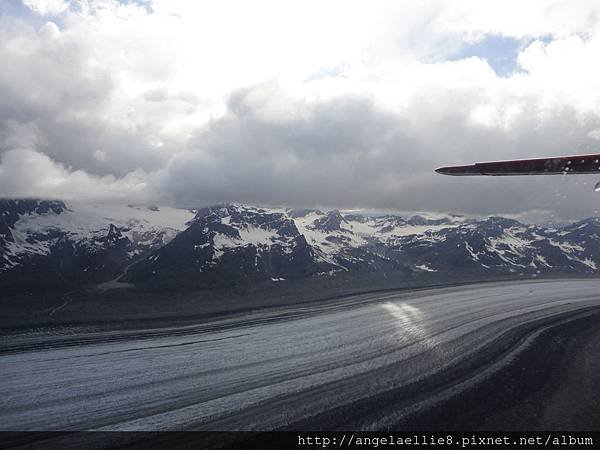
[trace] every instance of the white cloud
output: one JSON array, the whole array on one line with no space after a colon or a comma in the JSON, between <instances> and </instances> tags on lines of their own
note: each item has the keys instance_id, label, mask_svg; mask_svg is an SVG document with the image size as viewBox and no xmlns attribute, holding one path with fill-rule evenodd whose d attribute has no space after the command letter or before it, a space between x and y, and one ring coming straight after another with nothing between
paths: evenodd
<instances>
[{"instance_id":1,"label":"white cloud","mask_svg":"<svg viewBox=\"0 0 600 450\"><path fill-rule=\"evenodd\" d=\"M500 180L450 180L431 173L434 166L488 159L597 151L597 131L600 127L600 4L596 1L482 2L478 1L378 2L374 5L356 1L303 2L294 7L274 1L212 3L158 0L141 5L110 0L69 2L28 0L23 2L48 22L41 27L14 17L0 17L0 151L4 175L26 156L44 170L19 172L23 179L10 176L2 181L2 195L44 195L50 184L52 192L70 194L61 187L81 182L87 189L73 189L70 195L152 196L175 202L234 200L356 207L444 208L463 210L522 211L542 203L544 208L561 210L564 214L585 215L591 200L578 181L520 180L505 188ZM483 58L447 61L462 45L492 35L532 39L517 55L521 71L505 78L498 77ZM568 202L557 202L553 185L572 196ZM529 190L520 202L514 202L516 188Z\"/></svg>"},{"instance_id":2,"label":"white cloud","mask_svg":"<svg viewBox=\"0 0 600 450\"><path fill-rule=\"evenodd\" d=\"M0 159L0 197L33 197L114 201L124 201L140 199L147 195L146 174L140 171L129 173L126 177L119 178L109 175L102 177L92 176L81 170L74 170L52 161L48 156L30 149L15 149L3 153Z\"/></svg>"},{"instance_id":3,"label":"white cloud","mask_svg":"<svg viewBox=\"0 0 600 450\"><path fill-rule=\"evenodd\" d=\"M39 14L44 15L56 15L61 13L65 11L68 7L68 3L63 0L22 0L25 5L33 11Z\"/></svg>"},{"instance_id":4,"label":"white cloud","mask_svg":"<svg viewBox=\"0 0 600 450\"><path fill-rule=\"evenodd\" d=\"M514 38L552 36L556 38L564 38L576 34L583 34L596 33L599 19L600 5L596 0L537 0L533 2L525 2L517 0L488 1L484 2L476 0L459 0L450 2L441 2L441 11L436 20L436 25L444 29L458 33L465 34L472 39L480 39L486 34L498 34Z\"/></svg>"}]
</instances>

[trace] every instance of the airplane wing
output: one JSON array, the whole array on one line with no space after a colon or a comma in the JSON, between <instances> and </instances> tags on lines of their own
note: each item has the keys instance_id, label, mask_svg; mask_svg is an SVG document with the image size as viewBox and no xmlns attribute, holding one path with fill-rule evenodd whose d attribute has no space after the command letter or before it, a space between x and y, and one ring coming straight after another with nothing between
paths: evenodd
<instances>
[{"instance_id":1,"label":"airplane wing","mask_svg":"<svg viewBox=\"0 0 600 450\"><path fill-rule=\"evenodd\" d=\"M538 175L565 174L586 174L593 173L600 174L600 154L591 154L587 155L580 155L514 160L483 162L470 165L444 167L436 169L436 173L455 176L476 176L480 175L495 176Z\"/></svg>"}]
</instances>

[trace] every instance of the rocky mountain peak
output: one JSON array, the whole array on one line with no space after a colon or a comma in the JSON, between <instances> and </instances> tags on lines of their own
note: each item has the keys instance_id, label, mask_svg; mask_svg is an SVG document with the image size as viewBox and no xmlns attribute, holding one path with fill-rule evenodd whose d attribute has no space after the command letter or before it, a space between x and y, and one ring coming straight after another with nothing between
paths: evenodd
<instances>
[{"instance_id":1,"label":"rocky mountain peak","mask_svg":"<svg viewBox=\"0 0 600 450\"><path fill-rule=\"evenodd\" d=\"M267 282L278 282L305 277L329 277L341 273L382 274L404 277L431 276L435 273L486 277L499 274L578 273L600 273L600 219L590 218L559 228L523 224L515 220L499 217L472 219L451 215L375 216L309 209L305 210L259 207L241 204L222 204L204 207L193 212L165 207L126 207L55 203L39 201L3 201L0 219L0 287L31 284L32 277L52 283L88 283L119 275L118 271L130 266L122 281L153 289L190 289Z\"/></svg>"},{"instance_id":2,"label":"rocky mountain peak","mask_svg":"<svg viewBox=\"0 0 600 450\"><path fill-rule=\"evenodd\" d=\"M326 232L340 231L342 229L342 225L348 225L348 221L341 215L340 211L336 210L333 210L328 212L322 217L315 220L312 225L314 229L320 230Z\"/></svg>"}]
</instances>

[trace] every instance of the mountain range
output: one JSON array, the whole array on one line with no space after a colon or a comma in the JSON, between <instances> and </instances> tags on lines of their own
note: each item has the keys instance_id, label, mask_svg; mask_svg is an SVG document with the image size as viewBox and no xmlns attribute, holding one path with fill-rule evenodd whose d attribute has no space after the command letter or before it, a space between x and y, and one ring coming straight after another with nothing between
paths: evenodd
<instances>
[{"instance_id":1,"label":"mountain range","mask_svg":"<svg viewBox=\"0 0 600 450\"><path fill-rule=\"evenodd\" d=\"M395 215L370 216L333 210L270 208L236 204L218 205L196 209L130 205L100 205L52 200L0 199L0 288L6 291L30 291L44 289L70 289L89 286L114 287L135 287L152 290L185 290L273 283L319 277L326 278L347 275L386 274L391 277L424 277L442 274L451 276L488 277L501 275L576 274L600 274L600 218L590 218L559 227L528 224L502 217L474 218L451 214L399 216Z\"/></svg>"}]
</instances>

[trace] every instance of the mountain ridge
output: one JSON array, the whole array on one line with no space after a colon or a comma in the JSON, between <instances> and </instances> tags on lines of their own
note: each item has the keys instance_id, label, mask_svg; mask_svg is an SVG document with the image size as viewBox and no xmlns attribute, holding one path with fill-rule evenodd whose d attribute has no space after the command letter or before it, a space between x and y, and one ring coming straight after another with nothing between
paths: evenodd
<instances>
[{"instance_id":1,"label":"mountain ridge","mask_svg":"<svg viewBox=\"0 0 600 450\"><path fill-rule=\"evenodd\" d=\"M114 279L152 290L187 290L281 282L316 277L332 277L338 274L381 274L399 278L444 274L460 276L475 276L559 274L600 274L600 218L592 217L558 228L524 224L514 219L494 216L483 219L450 214L431 217L416 215L405 217L394 215L370 216L331 210L260 207L235 203L215 205L192 210L152 206L93 205L55 200L0 200L0 286L7 290L31 289L34 282L42 289L92 285Z\"/></svg>"}]
</instances>

